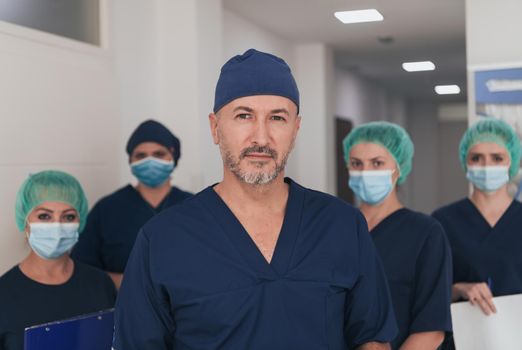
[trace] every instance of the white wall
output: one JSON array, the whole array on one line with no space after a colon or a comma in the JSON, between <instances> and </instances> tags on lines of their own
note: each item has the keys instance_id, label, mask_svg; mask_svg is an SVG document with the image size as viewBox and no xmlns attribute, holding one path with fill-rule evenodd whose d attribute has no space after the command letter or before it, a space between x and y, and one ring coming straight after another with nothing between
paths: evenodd
<instances>
[{"instance_id":1,"label":"white wall","mask_svg":"<svg viewBox=\"0 0 522 350\"><path fill-rule=\"evenodd\" d=\"M337 116L349 119L353 122L355 126L366 122L380 120L387 120L387 94L385 90L350 72L339 68L335 69L335 112Z\"/></svg>"},{"instance_id":2,"label":"white wall","mask_svg":"<svg viewBox=\"0 0 522 350\"><path fill-rule=\"evenodd\" d=\"M172 128L182 138L182 157L179 168L174 172L174 183L196 192L221 179L221 165L218 148L212 144L208 124L208 114L212 111L213 103L214 89L222 62L222 6L220 0L184 0L180 1L158 0L158 23L156 35L158 39L158 54L159 60L156 67L159 78L158 84L159 114L163 120L168 121Z\"/></svg>"},{"instance_id":3,"label":"white wall","mask_svg":"<svg viewBox=\"0 0 522 350\"><path fill-rule=\"evenodd\" d=\"M3 155L0 159L0 262L0 274L21 260L28 252L23 234L17 232L14 219L14 207L16 192L24 179L31 173L50 168L68 171L78 178L83 185L91 203L101 195L113 189L118 183L118 165L114 161L117 156L119 132L119 107L111 51L8 24L0 23L0 65L1 69L0 92L2 99L0 106L0 146L3 150Z\"/></svg>"},{"instance_id":4,"label":"white wall","mask_svg":"<svg viewBox=\"0 0 522 350\"><path fill-rule=\"evenodd\" d=\"M269 52L282 58L292 67L294 66L294 46L292 42L256 25L233 12L225 9L223 12L223 63L230 58L251 48L254 48L263 51Z\"/></svg>"},{"instance_id":5,"label":"white wall","mask_svg":"<svg viewBox=\"0 0 522 350\"><path fill-rule=\"evenodd\" d=\"M296 45L295 74L296 80L300 90L300 103L301 127L296 144L297 154L297 164L295 177L297 181L304 185L324 192L335 193L335 163L333 103L332 93L333 79L333 57L331 51L323 44Z\"/></svg>"},{"instance_id":6,"label":"white wall","mask_svg":"<svg viewBox=\"0 0 522 350\"><path fill-rule=\"evenodd\" d=\"M156 27L157 19L157 1L126 0L128 1L113 1L109 21L110 33L108 43L114 56L113 67L117 86L119 114L118 119L120 124L117 145L117 152L120 175L119 186L129 182L136 182L129 170L128 159L125 152L126 143L133 130L143 121L150 118L160 120L166 124L176 133L175 126L166 122L158 112L158 73L156 69L158 58ZM139 27L136 23L140 23Z\"/></svg>"},{"instance_id":7,"label":"white wall","mask_svg":"<svg viewBox=\"0 0 522 350\"><path fill-rule=\"evenodd\" d=\"M522 22L519 17L522 12L522 2L518 0L500 0L496 1L480 0L466 0L466 38L468 77L468 97L469 119L470 124L475 118L475 108L474 81L471 69L489 67L499 68L503 67L507 68L520 67L522 60L522 45L520 45L520 38L522 31Z\"/></svg>"},{"instance_id":8,"label":"white wall","mask_svg":"<svg viewBox=\"0 0 522 350\"><path fill-rule=\"evenodd\" d=\"M522 22L519 17L522 12L522 2L519 0L498 0L494 1L486 0L466 0L466 37L467 59L468 66L472 65L493 64L512 62L520 62L522 59L522 45L520 45L520 35L522 32Z\"/></svg>"}]
</instances>

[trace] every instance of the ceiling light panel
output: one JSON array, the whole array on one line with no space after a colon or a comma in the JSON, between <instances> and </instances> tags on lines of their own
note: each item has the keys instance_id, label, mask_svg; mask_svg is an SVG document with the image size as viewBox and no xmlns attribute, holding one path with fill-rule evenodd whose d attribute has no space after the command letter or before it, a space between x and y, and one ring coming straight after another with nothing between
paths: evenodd
<instances>
[{"instance_id":1,"label":"ceiling light panel","mask_svg":"<svg viewBox=\"0 0 522 350\"><path fill-rule=\"evenodd\" d=\"M366 10L343 11L339 11L334 13L335 17L345 24L370 22L381 21L385 18L375 9L364 9Z\"/></svg>"},{"instance_id":2,"label":"ceiling light panel","mask_svg":"<svg viewBox=\"0 0 522 350\"><path fill-rule=\"evenodd\" d=\"M402 64L403 69L408 72L429 71L435 70L435 66L433 62L429 61L421 61L417 62L406 62Z\"/></svg>"},{"instance_id":3,"label":"ceiling light panel","mask_svg":"<svg viewBox=\"0 0 522 350\"><path fill-rule=\"evenodd\" d=\"M440 95L453 94L459 94L460 92L461 91L459 86L457 85L439 85L435 86L435 92Z\"/></svg>"}]
</instances>

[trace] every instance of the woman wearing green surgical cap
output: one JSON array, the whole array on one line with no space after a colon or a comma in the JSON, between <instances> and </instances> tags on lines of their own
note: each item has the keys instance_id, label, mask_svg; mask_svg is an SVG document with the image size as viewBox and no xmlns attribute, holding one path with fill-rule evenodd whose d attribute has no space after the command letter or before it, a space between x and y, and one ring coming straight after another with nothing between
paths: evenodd
<instances>
[{"instance_id":1,"label":"woman wearing green surgical cap","mask_svg":"<svg viewBox=\"0 0 522 350\"><path fill-rule=\"evenodd\" d=\"M450 303L451 299L451 260L449 246L441 225L432 218L404 207L397 196L397 186L405 182L411 170L414 148L411 139L403 128L395 124L384 122L373 122L356 127L343 141L343 148L349 176L349 186L360 200L360 209L366 218L371 236L382 260L387 276L399 331L397 336L391 344L393 349L437 349L443 340L445 331L451 331Z\"/></svg>"},{"instance_id":2,"label":"woman wearing green surgical cap","mask_svg":"<svg viewBox=\"0 0 522 350\"><path fill-rule=\"evenodd\" d=\"M463 135L459 149L461 164L473 189L469 197L443 207L432 214L445 228L452 249L454 266L452 295L453 301L468 300L471 304L479 308L487 315L497 312L492 297L522 293L522 256L519 251L522 246L522 236L519 231L522 226L522 205L509 195L507 187L508 181L516 175L520 166L521 147L519 138L512 127L503 121L487 117L475 123Z\"/></svg>"},{"instance_id":3,"label":"woman wearing green surgical cap","mask_svg":"<svg viewBox=\"0 0 522 350\"><path fill-rule=\"evenodd\" d=\"M116 295L115 288L110 278L103 272L94 268L72 260L68 253L77 241L85 223L88 207L84 192L76 179L67 173L59 171L43 171L28 177L18 191L15 209L17 227L27 240L31 250L24 260L0 277L0 350L24 350L24 328L64 319L113 307Z\"/></svg>"}]
</instances>

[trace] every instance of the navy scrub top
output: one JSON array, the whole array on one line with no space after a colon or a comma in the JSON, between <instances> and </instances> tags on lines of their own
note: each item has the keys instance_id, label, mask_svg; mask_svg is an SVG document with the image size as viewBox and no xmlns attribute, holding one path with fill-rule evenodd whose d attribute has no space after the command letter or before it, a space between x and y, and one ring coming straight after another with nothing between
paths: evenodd
<instances>
[{"instance_id":1,"label":"navy scrub top","mask_svg":"<svg viewBox=\"0 0 522 350\"><path fill-rule=\"evenodd\" d=\"M74 248L71 255L74 259L110 272L122 273L123 272L139 231L144 224L159 212L190 197L192 194L173 187L163 201L155 209L148 203L133 186L128 185L99 200L89 213L85 229L81 234L79 241Z\"/></svg>"},{"instance_id":2,"label":"navy scrub top","mask_svg":"<svg viewBox=\"0 0 522 350\"><path fill-rule=\"evenodd\" d=\"M432 214L443 226L447 234L453 254L454 275L453 282L488 282L493 295L498 296L522 293L522 204L514 200L497 223L492 228L480 212L470 200L466 198L437 210Z\"/></svg>"},{"instance_id":3,"label":"navy scrub top","mask_svg":"<svg viewBox=\"0 0 522 350\"><path fill-rule=\"evenodd\" d=\"M113 282L106 273L90 266L75 261L73 274L66 282L56 285L43 284L27 277L17 265L0 277L0 350L24 350L24 332L25 328L50 322L57 321L112 308L116 298L116 291Z\"/></svg>"},{"instance_id":4,"label":"navy scrub top","mask_svg":"<svg viewBox=\"0 0 522 350\"><path fill-rule=\"evenodd\" d=\"M290 188L285 217L271 263L267 262L238 220L213 189L209 187L183 203L165 211L147 223L139 235L127 266L116 306L114 348L118 350L215 349L283 350L294 349L352 349L361 344L372 341L390 341L396 336L396 326L385 275L367 230L366 223L360 212L344 202L328 195L304 188L287 178Z\"/></svg>"},{"instance_id":5,"label":"navy scrub top","mask_svg":"<svg viewBox=\"0 0 522 350\"><path fill-rule=\"evenodd\" d=\"M370 233L380 257L387 276L399 330L398 336L392 342L392 349L398 349L411 333L438 331L451 331L451 316L450 312L452 277L451 253L447 239L441 226L436 220L428 216L408 209L402 208L392 213L377 225Z\"/></svg>"}]
</instances>

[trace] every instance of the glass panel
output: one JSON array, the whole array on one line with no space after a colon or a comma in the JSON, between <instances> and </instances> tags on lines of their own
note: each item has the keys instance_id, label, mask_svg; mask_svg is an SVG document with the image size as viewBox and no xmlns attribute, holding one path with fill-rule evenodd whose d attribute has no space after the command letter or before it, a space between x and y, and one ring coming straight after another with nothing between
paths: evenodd
<instances>
[{"instance_id":1,"label":"glass panel","mask_svg":"<svg viewBox=\"0 0 522 350\"><path fill-rule=\"evenodd\" d=\"M100 0L0 0L0 20L23 26L32 28L66 37L96 45L100 45L100 17L99 12L100 4Z\"/></svg>"}]
</instances>

